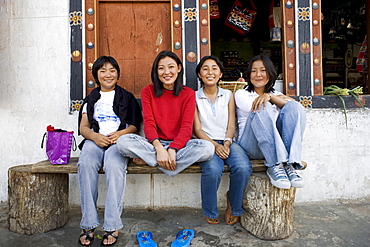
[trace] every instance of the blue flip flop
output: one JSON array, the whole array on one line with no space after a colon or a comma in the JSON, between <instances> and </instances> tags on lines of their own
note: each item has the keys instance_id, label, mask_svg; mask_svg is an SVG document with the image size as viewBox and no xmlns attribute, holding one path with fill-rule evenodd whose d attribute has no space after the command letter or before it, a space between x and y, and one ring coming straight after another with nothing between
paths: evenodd
<instances>
[{"instance_id":1,"label":"blue flip flop","mask_svg":"<svg viewBox=\"0 0 370 247\"><path fill-rule=\"evenodd\" d=\"M176 240L172 242L171 247L189 247L192 239L194 238L194 230L190 229L184 229L186 230L179 231L176 236Z\"/></svg>"},{"instance_id":2,"label":"blue flip flop","mask_svg":"<svg viewBox=\"0 0 370 247\"><path fill-rule=\"evenodd\" d=\"M152 240L153 238L153 236L151 232L147 231L141 231L136 234L139 244L140 247L157 247L157 244Z\"/></svg>"}]
</instances>

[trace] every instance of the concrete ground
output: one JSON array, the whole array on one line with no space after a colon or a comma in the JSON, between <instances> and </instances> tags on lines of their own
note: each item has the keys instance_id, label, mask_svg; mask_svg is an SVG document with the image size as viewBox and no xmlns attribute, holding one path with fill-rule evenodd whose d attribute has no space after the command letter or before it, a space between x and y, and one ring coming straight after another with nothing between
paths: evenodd
<instances>
[{"instance_id":1,"label":"concrete ground","mask_svg":"<svg viewBox=\"0 0 370 247\"><path fill-rule=\"evenodd\" d=\"M147 230L152 232L159 247L169 247L174 239L177 231L187 228L195 229L195 237L192 241L192 247L203 247L207 246L220 247L271 246L275 247L284 246L357 246L361 247L370 246L370 201L363 202L296 204L294 218L294 233L286 239L272 241L260 240L249 233L238 223L232 226L226 225L223 219L219 225L210 225L206 223L200 209L193 209L155 210L151 211L143 210L124 210L122 217L124 224L124 228L120 230L118 242L115 246L134 247L138 245L135 235L138 231ZM47 246L62 247L78 246L77 241L79 235L80 207L72 208L69 213L70 218L67 224L61 228L41 234L31 235L23 235L12 232L7 229L7 207L6 203L0 203L0 247L40 247ZM92 246L100 246L101 240L96 238ZM103 231L100 226L96 231L96 235L102 235ZM221 218L224 216L222 210Z\"/></svg>"}]
</instances>

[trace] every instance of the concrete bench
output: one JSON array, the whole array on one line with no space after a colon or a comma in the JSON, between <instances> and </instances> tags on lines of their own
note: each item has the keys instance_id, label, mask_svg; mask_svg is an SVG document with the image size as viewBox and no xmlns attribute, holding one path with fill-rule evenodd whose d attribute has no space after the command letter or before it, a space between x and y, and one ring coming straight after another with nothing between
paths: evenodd
<instances>
[{"instance_id":1,"label":"concrete bench","mask_svg":"<svg viewBox=\"0 0 370 247\"><path fill-rule=\"evenodd\" d=\"M66 224L68 220L69 196L69 174L75 174L79 171L77 167L78 157L72 157L67 165L53 165L47 160L39 162L35 164L23 165L11 167L8 172L8 182L9 186L8 195L9 209L8 222L9 230L19 233L28 234L43 233L61 227ZM294 199L295 197L295 188L288 190L284 190L273 187L265 174L266 168L264 164L264 160L251 160L253 172L249 184L245 193L245 204L251 205L248 198L257 196L249 194L252 190L255 193L261 193L265 196L259 196L263 201L267 195L272 198L276 198L273 202L277 202L279 196L283 200L288 201L279 206L284 208L288 205L289 209L285 210L288 216L284 215L285 220L290 227L286 227L286 223L279 221L278 226L279 232L276 234L267 233L273 238L261 236L249 229L243 223L247 218L242 217L241 224L249 231L258 237L265 239L280 239L289 236L293 232L292 224ZM151 167L147 165L138 165L131 161L128 166L127 171L128 174L164 174L156 167ZM180 173L201 173L201 169L198 164L193 164ZM259 212L253 212L245 205L246 211L246 217L250 220L248 216L258 217ZM225 172L229 172L228 168L225 164ZM281 233L281 228L288 229ZM104 174L103 169L98 172ZM306 166L305 161L302 165ZM253 188L247 189L252 185ZM270 210L276 210L271 207ZM276 228L274 224L271 227ZM261 188L261 180L263 185ZM255 191L256 187L259 191ZM283 228L280 224L284 224Z\"/></svg>"}]
</instances>

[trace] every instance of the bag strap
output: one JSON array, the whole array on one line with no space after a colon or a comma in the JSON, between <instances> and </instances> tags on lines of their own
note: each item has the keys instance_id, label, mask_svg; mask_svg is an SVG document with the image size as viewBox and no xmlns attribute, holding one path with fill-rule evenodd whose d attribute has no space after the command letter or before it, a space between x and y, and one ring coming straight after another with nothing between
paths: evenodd
<instances>
[{"instance_id":1,"label":"bag strap","mask_svg":"<svg viewBox=\"0 0 370 247\"><path fill-rule=\"evenodd\" d=\"M75 151L77 150L77 145L75 137L73 135L73 141L72 150Z\"/></svg>"},{"instance_id":2,"label":"bag strap","mask_svg":"<svg viewBox=\"0 0 370 247\"><path fill-rule=\"evenodd\" d=\"M44 140L47 132L45 132L42 139L41 145L41 149L43 149Z\"/></svg>"}]
</instances>

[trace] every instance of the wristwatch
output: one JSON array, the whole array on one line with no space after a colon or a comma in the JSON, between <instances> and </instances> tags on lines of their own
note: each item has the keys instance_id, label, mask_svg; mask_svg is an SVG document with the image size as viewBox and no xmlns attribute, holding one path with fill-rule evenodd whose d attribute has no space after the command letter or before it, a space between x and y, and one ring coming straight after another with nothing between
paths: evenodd
<instances>
[{"instance_id":1,"label":"wristwatch","mask_svg":"<svg viewBox=\"0 0 370 247\"><path fill-rule=\"evenodd\" d=\"M231 144L233 143L233 139L231 138L226 138L225 137L224 142L229 141L230 141L230 145Z\"/></svg>"}]
</instances>

